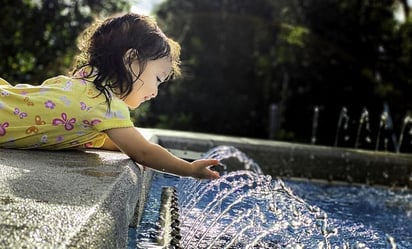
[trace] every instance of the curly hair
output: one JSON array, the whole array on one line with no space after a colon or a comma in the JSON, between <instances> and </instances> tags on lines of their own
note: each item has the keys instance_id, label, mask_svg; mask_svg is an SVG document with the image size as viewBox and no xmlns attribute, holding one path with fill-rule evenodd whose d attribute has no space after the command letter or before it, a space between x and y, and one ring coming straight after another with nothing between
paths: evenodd
<instances>
[{"instance_id":1,"label":"curly hair","mask_svg":"<svg viewBox=\"0 0 412 249\"><path fill-rule=\"evenodd\" d=\"M105 97L110 111L111 91L122 99L128 96L133 89L134 79L138 79L144 70L148 61L168 57L172 63L172 71L168 78L180 76L180 45L176 42L169 38L162 32L153 18L143 15L130 13L124 15L111 17L104 20L97 20L80 34L78 41L78 46L80 53L75 57L74 66L72 73L74 75L84 67L91 67L90 72L83 77L92 79L95 86ZM139 65L139 71L136 75L131 69L131 65L135 60Z\"/></svg>"}]
</instances>

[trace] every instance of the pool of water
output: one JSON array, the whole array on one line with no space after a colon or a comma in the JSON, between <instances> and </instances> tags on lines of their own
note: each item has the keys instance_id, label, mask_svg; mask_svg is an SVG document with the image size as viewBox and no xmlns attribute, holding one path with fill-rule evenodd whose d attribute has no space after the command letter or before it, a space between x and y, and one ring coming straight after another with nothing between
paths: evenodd
<instances>
[{"instance_id":1,"label":"pool of water","mask_svg":"<svg viewBox=\"0 0 412 249\"><path fill-rule=\"evenodd\" d=\"M353 245L363 244L370 248L408 248L412 248L412 192L409 190L381 188L362 185L355 186L345 185L336 185L286 181L285 184L291 188L295 195L299 196L306 202L311 205L315 205L327 213L330 226L337 228L337 234L329 239L332 244L339 244L343 242Z\"/></svg>"},{"instance_id":2,"label":"pool of water","mask_svg":"<svg viewBox=\"0 0 412 249\"><path fill-rule=\"evenodd\" d=\"M365 185L329 184L296 180L273 179L268 175L263 174L259 166L237 149L232 147L218 147L206 153L204 157L220 159L221 164L220 169L222 177L218 180L208 181L200 181L190 178L183 178L157 173L154 176L141 223L137 228L129 230L129 248L161 248L156 245L156 239L160 230L158 222L162 188L166 186L174 187L177 191L179 199L180 235L179 245L183 248L406 248L412 248L412 191L408 189L393 189L385 187L373 187Z\"/></svg>"},{"instance_id":3,"label":"pool of water","mask_svg":"<svg viewBox=\"0 0 412 249\"><path fill-rule=\"evenodd\" d=\"M159 211L161 188L165 186L174 186L179 192L182 240L180 244L184 248L412 248L412 194L410 190L397 190L365 186L335 185L286 180L274 180L269 177L248 171L239 171L229 173L217 181L198 181L155 173L152 186L141 223L137 229L131 229L129 236L129 248L156 248L155 239L159 230L157 222Z\"/></svg>"}]
</instances>

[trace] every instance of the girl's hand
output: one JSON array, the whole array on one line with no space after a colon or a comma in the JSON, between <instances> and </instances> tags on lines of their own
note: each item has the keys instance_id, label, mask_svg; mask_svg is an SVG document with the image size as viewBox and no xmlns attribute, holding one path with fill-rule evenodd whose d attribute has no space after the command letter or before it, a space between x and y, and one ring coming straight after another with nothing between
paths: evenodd
<instances>
[{"instance_id":1,"label":"girl's hand","mask_svg":"<svg viewBox=\"0 0 412 249\"><path fill-rule=\"evenodd\" d=\"M200 179L217 179L220 177L218 172L214 171L210 169L211 166L218 165L219 161L215 159L202 159L191 162L191 165L193 169L192 176L193 177Z\"/></svg>"}]
</instances>

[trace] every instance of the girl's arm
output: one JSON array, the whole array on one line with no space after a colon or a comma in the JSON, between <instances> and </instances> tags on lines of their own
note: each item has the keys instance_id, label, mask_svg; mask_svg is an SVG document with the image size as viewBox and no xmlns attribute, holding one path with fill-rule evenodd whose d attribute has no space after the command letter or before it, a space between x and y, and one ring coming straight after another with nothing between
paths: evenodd
<instances>
[{"instance_id":1,"label":"girl's arm","mask_svg":"<svg viewBox=\"0 0 412 249\"><path fill-rule=\"evenodd\" d=\"M146 140L137 129L133 127L127 128L118 128L107 130L106 132L111 141L105 144L104 148L110 149L114 145L138 163L156 170L182 176L189 176L201 179L215 179L219 178L219 173L209 169L209 166L216 165L218 164L218 160L212 159L201 159L190 163L173 155L160 145L154 144Z\"/></svg>"}]
</instances>

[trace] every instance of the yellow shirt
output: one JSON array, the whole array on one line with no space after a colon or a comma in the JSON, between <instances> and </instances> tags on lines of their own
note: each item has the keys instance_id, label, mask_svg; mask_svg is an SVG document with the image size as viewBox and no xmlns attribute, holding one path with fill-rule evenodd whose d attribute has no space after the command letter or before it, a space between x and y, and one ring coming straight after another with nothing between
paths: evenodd
<instances>
[{"instance_id":1,"label":"yellow shirt","mask_svg":"<svg viewBox=\"0 0 412 249\"><path fill-rule=\"evenodd\" d=\"M39 86L24 84L13 86L4 80L0 78L0 148L17 148L26 149L35 148L52 150L79 147L101 147L107 136L103 131L114 128L133 127L128 107L122 100L113 95L109 113L105 96L98 91L92 83L83 79L72 78L64 76L58 76L47 80Z\"/></svg>"}]
</instances>

